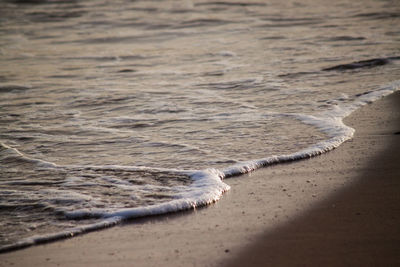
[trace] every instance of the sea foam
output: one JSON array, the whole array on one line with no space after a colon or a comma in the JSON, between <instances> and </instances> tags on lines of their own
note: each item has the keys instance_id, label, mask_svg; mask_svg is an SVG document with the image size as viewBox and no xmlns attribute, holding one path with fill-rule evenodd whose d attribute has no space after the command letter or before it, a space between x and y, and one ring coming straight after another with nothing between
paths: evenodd
<instances>
[{"instance_id":1,"label":"sea foam","mask_svg":"<svg viewBox=\"0 0 400 267\"><path fill-rule=\"evenodd\" d=\"M208 205L219 200L224 193L231 188L222 179L254 171L259 168L281 163L304 159L316 156L336 148L344 142L352 138L355 130L343 123L343 119L357 109L395 91L400 89L400 81L396 81L377 90L358 96L353 102L339 105L330 110L322 112L315 116L291 113L279 115L292 117L317 128L328 135L330 138L294 153L285 155L275 155L264 158L246 161L221 170L213 169L185 171L173 169L110 165L100 166L88 166L70 165L60 166L53 163L28 157L14 148L2 143L3 157L17 157L35 164L43 168L60 168L65 170L84 169L110 170L115 169L129 171L134 171L150 169L157 169L157 171L188 175L192 180L192 184L185 186L176 186L174 200L158 204L141 207L117 209L98 209L94 208L73 210L64 210L58 207L57 212L63 214L65 218L77 220L91 218L100 218L98 222L79 226L56 233L29 237L13 244L1 247L0 252L5 252L33 245L75 236L84 233L113 226L127 220L149 216L159 215L192 209ZM71 195L57 195L67 201L77 199L91 200L86 197ZM111 181L125 187L121 181Z\"/></svg>"}]
</instances>

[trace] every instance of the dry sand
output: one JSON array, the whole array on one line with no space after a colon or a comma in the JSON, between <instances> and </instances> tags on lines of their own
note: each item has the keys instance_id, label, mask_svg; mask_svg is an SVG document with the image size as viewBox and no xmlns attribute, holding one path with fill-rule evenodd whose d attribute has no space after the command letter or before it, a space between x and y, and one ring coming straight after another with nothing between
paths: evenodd
<instances>
[{"instance_id":1,"label":"dry sand","mask_svg":"<svg viewBox=\"0 0 400 267\"><path fill-rule=\"evenodd\" d=\"M0 266L224 266L347 266L400 266L400 160L399 155L400 133L400 93L396 93L354 112L345 122L357 129L355 138L333 151L313 159L265 168L254 173L225 180L233 187L218 203L202 209L155 218L138 220L131 223L65 240L0 255Z\"/></svg>"}]
</instances>

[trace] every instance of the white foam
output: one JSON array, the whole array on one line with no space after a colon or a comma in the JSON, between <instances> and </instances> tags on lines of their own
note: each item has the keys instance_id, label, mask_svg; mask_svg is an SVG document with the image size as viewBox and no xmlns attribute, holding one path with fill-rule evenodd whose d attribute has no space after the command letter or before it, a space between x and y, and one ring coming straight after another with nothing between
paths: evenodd
<instances>
[{"instance_id":1,"label":"white foam","mask_svg":"<svg viewBox=\"0 0 400 267\"><path fill-rule=\"evenodd\" d=\"M332 109L314 116L299 114L280 114L284 116L289 116L297 119L307 124L312 125L328 135L329 139L318 143L300 151L291 154L274 156L249 161L236 164L220 171L215 169L185 171L173 169L110 165L106 166L79 166L75 165L59 166L53 163L29 158L17 150L1 143L2 148L8 149L6 157L20 157L42 167L88 170L93 169L105 170L114 169L134 171L139 170L155 170L188 175L193 181L189 186L175 186L175 198L169 202L142 207L111 210L107 209L81 209L72 211L57 209L70 219L95 218L103 218L100 222L70 229L58 233L40 236L30 237L12 245L0 248L0 252L65 238L87 232L112 226L125 220L148 216L158 215L192 209L210 204L219 200L223 193L231 188L221 180L228 177L250 172L262 167L280 163L313 157L331 150L353 137L354 129L344 124L342 119L355 110L364 105L400 89L400 81L396 81L378 90L360 96L352 103L339 104ZM69 201L73 199L91 200L82 195L59 195L59 199ZM112 183L121 186L128 186L122 181L104 177ZM66 182L73 183L77 179L71 179Z\"/></svg>"},{"instance_id":2,"label":"white foam","mask_svg":"<svg viewBox=\"0 0 400 267\"><path fill-rule=\"evenodd\" d=\"M316 156L334 149L336 148L344 142L351 139L353 137L355 130L343 123L343 119L362 106L375 101L400 89L400 80L391 83L379 89L360 96L352 103L347 103L335 106L332 110L325 111L315 116L292 113L290 114L283 114L281 115L292 117L317 128L329 136L329 139L318 143L300 151L288 155L272 156L265 158L243 162L229 167L223 170L224 178L239 175L253 171L259 168L275 164L299 160Z\"/></svg>"},{"instance_id":3,"label":"white foam","mask_svg":"<svg viewBox=\"0 0 400 267\"><path fill-rule=\"evenodd\" d=\"M80 234L85 233L114 226L122 221L122 218L118 217L114 217L112 218L106 219L96 223L85 225L73 228L63 231L55 233L44 235L39 235L26 238L20 241L13 244L0 247L0 252L6 252L14 250L23 248L37 244L41 244L62 239L69 238L76 236Z\"/></svg>"},{"instance_id":4,"label":"white foam","mask_svg":"<svg viewBox=\"0 0 400 267\"><path fill-rule=\"evenodd\" d=\"M64 215L68 218L72 219L89 218L101 218L120 217L124 219L129 219L154 215L157 215L191 209L198 207L204 206L217 201L225 191L229 190L230 187L226 184L222 182L221 177L224 175L216 169L207 169L207 170L195 172L189 175L194 181L188 186L183 186L177 187L176 196L174 200L164 203L143 207L121 209L114 211L108 211L105 209L84 209L73 211L64 211Z\"/></svg>"},{"instance_id":5,"label":"white foam","mask_svg":"<svg viewBox=\"0 0 400 267\"><path fill-rule=\"evenodd\" d=\"M0 247L0 252L9 251L33 245L57 240L75 236L80 234L113 226L125 220L148 216L159 215L192 209L210 204L219 200L223 193L231 188L228 185L222 182L221 178L223 174L217 170L213 169L208 169L203 171L197 171L190 174L190 176L193 180L192 184L188 186L180 186L175 199L169 202L143 207L121 209L114 211L109 211L101 209L82 209L73 211L69 211L57 209L58 212L63 212L66 218L71 219L96 218L104 218L99 222L77 227L60 232L51 234L30 237L8 246ZM90 198L81 195L73 196L71 194L58 196L57 200L68 201L70 202L72 197L89 200ZM53 194L58 192L49 192Z\"/></svg>"}]
</instances>

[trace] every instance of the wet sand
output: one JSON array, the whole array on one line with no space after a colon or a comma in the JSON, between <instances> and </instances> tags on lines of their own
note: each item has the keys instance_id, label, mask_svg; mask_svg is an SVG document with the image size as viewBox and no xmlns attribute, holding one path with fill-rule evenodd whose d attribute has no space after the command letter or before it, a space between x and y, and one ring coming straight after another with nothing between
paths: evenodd
<instances>
[{"instance_id":1,"label":"wet sand","mask_svg":"<svg viewBox=\"0 0 400 267\"><path fill-rule=\"evenodd\" d=\"M53 243L33 247L0 255L0 266L225 266L322 266L392 266L400 264L400 166L399 162L400 130L400 94L396 93L362 108L345 120L347 124L357 129L353 140L347 142L334 151L312 159L265 168L254 173L225 180L233 187L220 201L211 206L193 211L141 220L104 230Z\"/></svg>"},{"instance_id":2,"label":"wet sand","mask_svg":"<svg viewBox=\"0 0 400 267\"><path fill-rule=\"evenodd\" d=\"M358 179L352 184L331 197L319 203L302 215L270 232L266 232L254 243L233 257L226 266L400 266L400 112L400 94L396 93L385 100L356 112L347 122L358 130L354 140L346 145L352 149L344 152L344 147L335 152L354 156L357 160L353 163L361 162L360 158L374 151L378 152L363 165ZM339 168L337 175L347 173L347 169ZM353 159L347 157L352 163Z\"/></svg>"}]
</instances>

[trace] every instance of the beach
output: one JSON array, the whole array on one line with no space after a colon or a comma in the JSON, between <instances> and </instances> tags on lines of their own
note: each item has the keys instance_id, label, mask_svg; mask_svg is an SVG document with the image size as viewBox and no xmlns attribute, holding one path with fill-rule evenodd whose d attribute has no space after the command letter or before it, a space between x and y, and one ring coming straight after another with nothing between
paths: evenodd
<instances>
[{"instance_id":1,"label":"beach","mask_svg":"<svg viewBox=\"0 0 400 267\"><path fill-rule=\"evenodd\" d=\"M337 1L328 3L324 0L218 1L207 0L171 1L80 1L37 0L33 1L0 1L0 33L0 158L0 266L213 266L252 265L397 265L398 186L396 180L398 166L399 110L400 68L399 41L400 5L394 1Z\"/></svg>"},{"instance_id":2,"label":"beach","mask_svg":"<svg viewBox=\"0 0 400 267\"><path fill-rule=\"evenodd\" d=\"M400 184L400 170L399 166L400 158L398 151L400 147L399 140L400 117L399 106L400 94L396 93L383 100L357 111L346 121L357 129L355 139L325 157L330 158L338 154L342 159L331 159L324 163L325 169L320 172L333 179L331 168L341 161L341 167L337 169L336 176L350 175L355 169L359 172L349 185L339 190L330 197L318 203L301 215L272 231L268 231L255 242L246 248L231 260L227 266L398 266L400 262L400 198L399 194Z\"/></svg>"},{"instance_id":3,"label":"beach","mask_svg":"<svg viewBox=\"0 0 400 267\"><path fill-rule=\"evenodd\" d=\"M318 265L333 266L394 266L400 263L399 198L399 160L400 94L396 93L361 108L344 120L346 124L356 129L354 138L333 151L311 159L268 167L247 175L226 179L231 188L218 202L201 209L158 217L140 219L111 228L52 243L32 247L0 255L0 266L194 266L314 266Z\"/></svg>"}]
</instances>

